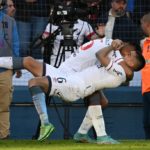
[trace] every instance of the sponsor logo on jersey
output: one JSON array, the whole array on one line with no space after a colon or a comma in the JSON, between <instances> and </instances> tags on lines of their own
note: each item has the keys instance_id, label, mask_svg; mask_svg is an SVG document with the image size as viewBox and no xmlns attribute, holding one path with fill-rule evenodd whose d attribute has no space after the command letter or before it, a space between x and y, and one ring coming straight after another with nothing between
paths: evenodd
<instances>
[{"instance_id":1,"label":"sponsor logo on jersey","mask_svg":"<svg viewBox=\"0 0 150 150\"><path fill-rule=\"evenodd\" d=\"M106 45L110 45L110 39L106 38Z\"/></svg>"},{"instance_id":2,"label":"sponsor logo on jersey","mask_svg":"<svg viewBox=\"0 0 150 150\"><path fill-rule=\"evenodd\" d=\"M97 68L102 68L103 67L102 64L97 63L97 65L96 63Z\"/></svg>"},{"instance_id":3,"label":"sponsor logo on jersey","mask_svg":"<svg viewBox=\"0 0 150 150\"><path fill-rule=\"evenodd\" d=\"M117 74L118 76L122 76L123 75L122 72L116 71L118 70L113 69L113 72Z\"/></svg>"},{"instance_id":4,"label":"sponsor logo on jersey","mask_svg":"<svg viewBox=\"0 0 150 150\"><path fill-rule=\"evenodd\" d=\"M94 42L95 41L91 41L81 46L81 50L87 50L93 46Z\"/></svg>"}]
</instances>

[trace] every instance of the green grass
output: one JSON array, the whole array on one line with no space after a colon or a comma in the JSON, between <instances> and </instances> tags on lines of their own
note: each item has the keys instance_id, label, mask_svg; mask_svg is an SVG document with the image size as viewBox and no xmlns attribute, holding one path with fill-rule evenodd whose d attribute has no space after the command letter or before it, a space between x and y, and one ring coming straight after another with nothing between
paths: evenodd
<instances>
[{"instance_id":1,"label":"green grass","mask_svg":"<svg viewBox=\"0 0 150 150\"><path fill-rule=\"evenodd\" d=\"M6 149L13 150L150 150L150 141L138 140L127 140L121 141L120 140L121 144L115 145L102 145L83 143L76 143L72 140L56 140L41 142L36 141L32 140L1 140L0 143L0 150L8 150Z\"/></svg>"}]
</instances>

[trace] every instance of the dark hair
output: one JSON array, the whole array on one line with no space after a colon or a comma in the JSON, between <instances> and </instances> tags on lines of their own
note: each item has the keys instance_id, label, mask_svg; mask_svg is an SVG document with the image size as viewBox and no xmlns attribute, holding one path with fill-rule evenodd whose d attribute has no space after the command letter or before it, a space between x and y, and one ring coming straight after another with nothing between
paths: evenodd
<instances>
[{"instance_id":1,"label":"dark hair","mask_svg":"<svg viewBox=\"0 0 150 150\"><path fill-rule=\"evenodd\" d=\"M134 42L128 42L130 46L131 45L134 47L135 51L143 52L142 51L141 46L138 44Z\"/></svg>"},{"instance_id":2,"label":"dark hair","mask_svg":"<svg viewBox=\"0 0 150 150\"><path fill-rule=\"evenodd\" d=\"M127 1L127 0L112 0L112 2L120 2L123 1L126 5Z\"/></svg>"},{"instance_id":3,"label":"dark hair","mask_svg":"<svg viewBox=\"0 0 150 150\"><path fill-rule=\"evenodd\" d=\"M137 56L136 56L138 61L138 65L134 70L134 71L138 71L142 69L145 65L146 64L145 59L144 57L140 51L136 51Z\"/></svg>"}]
</instances>

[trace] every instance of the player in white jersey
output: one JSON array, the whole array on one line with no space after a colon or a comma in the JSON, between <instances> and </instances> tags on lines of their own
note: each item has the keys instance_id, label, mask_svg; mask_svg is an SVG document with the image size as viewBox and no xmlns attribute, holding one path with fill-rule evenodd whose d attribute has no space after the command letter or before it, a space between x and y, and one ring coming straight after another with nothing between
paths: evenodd
<instances>
[{"instance_id":1,"label":"player in white jersey","mask_svg":"<svg viewBox=\"0 0 150 150\"><path fill-rule=\"evenodd\" d=\"M51 91L50 95L61 96L64 100L69 101L74 101L78 99L86 97L96 91L100 89L107 88L116 87L126 80L126 75L123 69L118 63L122 61L123 59L119 51L115 51L110 55L109 53L109 59L110 57L112 61L110 63L106 68L100 65L95 58L94 54L92 59L89 59L89 63L83 60L83 59L84 58L88 60L89 55L85 55L89 53L80 54L80 53L76 56L74 57L75 59L70 58L68 62L66 59L66 64L64 61L65 67L60 67L59 69L55 69L54 67L47 65L46 66L46 72L45 76L49 76L50 74L52 84ZM74 65L71 65L77 67L72 69L71 66L69 68L70 63ZM82 55L86 57L80 57L77 56L82 56ZM91 49L91 55L93 51ZM66 90L68 94L66 96ZM74 62L77 64L79 65L75 65ZM99 51L97 49L97 51L95 53ZM94 77L93 79L93 75L94 73ZM84 61L80 61L82 62L79 61L82 60ZM91 57L92 58L92 54Z\"/></svg>"},{"instance_id":2,"label":"player in white jersey","mask_svg":"<svg viewBox=\"0 0 150 150\"><path fill-rule=\"evenodd\" d=\"M34 104L40 117L41 121L41 130L39 140L43 140L47 138L54 129L53 125L49 123L46 107L45 101L45 95L43 92L47 93L51 95L56 95L65 99L66 100L71 101L88 95L100 88L115 87L119 85L124 81L128 79L131 79L133 75L133 71L141 69L144 65L145 62L141 54L136 52L134 47L127 45L120 49L121 54L124 56L124 61L120 61L119 63L116 63L116 60L120 60L123 58L119 58L113 59L116 57L110 57L110 52L114 49L119 49L121 43L118 44L117 42L113 41L110 46L105 47L100 50L96 53L101 67L99 67L95 64L92 66L87 65L87 67L81 71L73 74L67 75L66 72L62 73L61 69L58 69L51 66L45 68L51 68L48 74L49 77L46 76L42 77L44 71L46 71L41 63L36 61L32 57L18 58L13 58L13 63L11 58L0 58L0 66L12 69L24 68L31 72L36 78L30 80L29 85ZM109 83L114 81L114 85ZM117 55L113 52L113 56ZM128 50L130 46L131 50ZM48 75L45 72L44 75ZM97 80L93 80L94 77ZM97 63L96 56L95 58L95 59ZM44 105L45 107L40 107ZM104 73L101 75L99 74ZM94 81L99 80L96 82ZM105 79L106 76L106 81Z\"/></svg>"},{"instance_id":3,"label":"player in white jersey","mask_svg":"<svg viewBox=\"0 0 150 150\"><path fill-rule=\"evenodd\" d=\"M90 41L86 43L79 47L77 52L72 54L69 58L70 59L66 59L64 63L63 61L59 68L60 69L65 70L63 69L67 70L70 69L74 71L74 72L78 72L83 70L84 69L88 67L96 64L97 62L96 55L95 57L96 52L97 52L101 49L107 46L111 45L112 41L112 39L108 39L104 38L102 39L98 39ZM110 57L113 55L111 52ZM118 52L118 56L119 54L121 52Z\"/></svg>"}]
</instances>

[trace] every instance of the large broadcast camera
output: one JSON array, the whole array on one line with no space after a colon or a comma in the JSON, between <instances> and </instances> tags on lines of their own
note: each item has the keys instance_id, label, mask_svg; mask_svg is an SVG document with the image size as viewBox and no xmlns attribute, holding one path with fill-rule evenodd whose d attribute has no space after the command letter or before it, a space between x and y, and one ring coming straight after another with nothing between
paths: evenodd
<instances>
[{"instance_id":1,"label":"large broadcast camera","mask_svg":"<svg viewBox=\"0 0 150 150\"><path fill-rule=\"evenodd\" d=\"M76 30L77 29L73 29L74 24L76 23L78 19L80 19L85 20L85 16L87 20L87 15L89 14L89 10L87 6L87 2L90 2L87 0L73 0L69 2L71 2L69 5L59 1L60 0L52 0L51 3L50 15L49 16L50 30L49 28L50 33L52 33L48 38L44 39L42 39L42 35L41 35L38 37L31 43L30 48L30 49L35 48L42 45L46 45L53 42L58 34L61 32L61 33L64 37L64 40L69 39L73 40L73 34ZM58 26L58 28L54 33L51 32L52 28L52 25Z\"/></svg>"},{"instance_id":2,"label":"large broadcast camera","mask_svg":"<svg viewBox=\"0 0 150 150\"><path fill-rule=\"evenodd\" d=\"M85 7L86 9L85 3L81 3L80 1L80 3L75 1L71 1L71 3L67 4L60 2L62 3L58 3L54 4L53 11L52 15L54 20L55 20L54 22L57 26L59 23L63 23L65 19L66 20L72 22L76 21L79 18L83 16L86 16L84 15L88 13L86 11Z\"/></svg>"},{"instance_id":3,"label":"large broadcast camera","mask_svg":"<svg viewBox=\"0 0 150 150\"><path fill-rule=\"evenodd\" d=\"M55 3L51 9L51 13L50 15L51 19L50 23L53 23L51 24L58 26L61 30L63 36L64 34L64 38L72 37L74 31L73 28L75 22L76 24L77 20L78 19L82 17L82 16L86 16L87 13L86 10L81 8L84 3L80 3L75 1L71 1L71 3L67 5L67 4L61 2L57 3Z\"/></svg>"},{"instance_id":4,"label":"large broadcast camera","mask_svg":"<svg viewBox=\"0 0 150 150\"><path fill-rule=\"evenodd\" d=\"M0 10L6 9L4 8L8 5L6 5L6 0L0 0Z\"/></svg>"}]
</instances>

